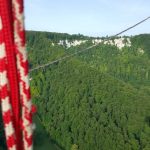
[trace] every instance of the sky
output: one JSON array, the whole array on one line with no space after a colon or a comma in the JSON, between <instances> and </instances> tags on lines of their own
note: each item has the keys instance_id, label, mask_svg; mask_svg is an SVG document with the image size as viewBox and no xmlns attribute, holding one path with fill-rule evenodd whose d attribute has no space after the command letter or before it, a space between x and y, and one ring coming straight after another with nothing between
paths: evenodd
<instances>
[{"instance_id":1,"label":"sky","mask_svg":"<svg viewBox=\"0 0 150 150\"><path fill-rule=\"evenodd\" d=\"M25 4L25 24L26 30L57 32L74 34L78 34L78 33L90 36L106 36L106 35L110 36L115 34L142 20L142 19L146 18L150 16L150 0L24 0ZM150 18L149 20L133 29L122 35L135 35L143 33L150 33Z\"/></svg>"}]
</instances>

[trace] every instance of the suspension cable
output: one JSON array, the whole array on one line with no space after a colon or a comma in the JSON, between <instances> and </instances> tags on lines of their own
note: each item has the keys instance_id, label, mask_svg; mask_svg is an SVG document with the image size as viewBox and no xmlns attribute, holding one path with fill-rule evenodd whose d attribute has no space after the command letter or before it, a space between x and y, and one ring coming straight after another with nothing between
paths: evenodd
<instances>
[{"instance_id":1,"label":"suspension cable","mask_svg":"<svg viewBox=\"0 0 150 150\"><path fill-rule=\"evenodd\" d=\"M39 69L44 68L50 65L57 63L66 59L74 56L78 54L93 48L97 46L99 43L97 43L84 49L80 50L79 51L69 55L62 57L60 57L60 58L53 61L51 61L45 64L40 65L34 68L32 68L28 71L31 72L32 72ZM149 19L150 19L150 16L137 23L131 26L126 29L121 31L122 32L117 33L114 35L110 36L104 39L107 40L111 38L116 37L120 35L125 32L127 32L127 31L132 29L133 28L134 28L139 25L143 23Z\"/></svg>"}]
</instances>

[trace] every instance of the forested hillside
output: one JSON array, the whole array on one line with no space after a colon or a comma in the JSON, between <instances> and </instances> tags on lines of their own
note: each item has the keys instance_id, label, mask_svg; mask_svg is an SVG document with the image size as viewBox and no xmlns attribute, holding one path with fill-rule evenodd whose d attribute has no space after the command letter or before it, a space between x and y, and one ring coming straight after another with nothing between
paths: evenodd
<instances>
[{"instance_id":1,"label":"forested hillside","mask_svg":"<svg viewBox=\"0 0 150 150\"><path fill-rule=\"evenodd\" d=\"M66 60L55 63L42 69L36 70L30 73L32 98L38 109L38 113L35 117L35 121L37 122L37 127L35 135L35 149L44 150L49 146L48 150L118 150L150 150L150 64L150 35L148 34L139 35L131 37L113 38L108 40L105 38L94 38L81 35L74 35L54 33L27 31L27 48L30 68L34 68L42 64L52 61L79 51L94 44L98 44L95 47ZM40 138L41 144L37 142Z\"/></svg>"},{"instance_id":2,"label":"forested hillside","mask_svg":"<svg viewBox=\"0 0 150 150\"><path fill-rule=\"evenodd\" d=\"M95 150L104 149L109 150L111 144L111 149L144 149L149 148L149 131L150 133L149 118L150 115L149 110L150 105L149 100L149 96L134 88L130 85L111 77L80 63L80 61L72 60L65 63L61 63L55 66L51 67L43 73L41 72L36 72L31 75L34 76L32 87L33 98L35 95L34 101L38 106L39 113L42 123L53 140L54 138L65 150L70 150L74 144L78 145L80 150Z\"/></svg>"},{"instance_id":3,"label":"forested hillside","mask_svg":"<svg viewBox=\"0 0 150 150\"><path fill-rule=\"evenodd\" d=\"M28 46L29 52L30 66L34 68L39 65L73 53L92 45L94 40L100 44L84 53L81 53L75 57L59 63L54 64L43 69L31 73L32 80L31 83L31 88L33 96L33 101L38 105L38 115L47 133L62 149L67 150L79 149L80 150L121 150L123 149L146 150L150 149L150 84L150 70L149 47L150 35L142 35L131 37L124 37L124 38L122 43L112 44L115 39L111 39L112 41L106 42L106 38L102 43L102 39L94 39L85 37L86 42L76 46L66 47L63 45L59 45L59 40L70 40L69 37L65 37L61 33L59 38L54 40L40 33L40 36L36 35L33 40L37 40L35 43L29 42ZM121 44L129 39L131 44L121 46ZM72 37L72 40L81 40L80 36L78 37ZM28 33L28 41L30 41L30 35L34 33ZM122 47L117 47L119 45Z\"/></svg>"}]
</instances>

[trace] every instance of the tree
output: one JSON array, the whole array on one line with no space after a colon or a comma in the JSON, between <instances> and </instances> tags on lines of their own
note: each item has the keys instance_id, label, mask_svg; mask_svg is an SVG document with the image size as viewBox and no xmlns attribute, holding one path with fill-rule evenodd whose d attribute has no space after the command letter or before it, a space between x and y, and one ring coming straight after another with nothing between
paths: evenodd
<instances>
[{"instance_id":1,"label":"tree","mask_svg":"<svg viewBox=\"0 0 150 150\"><path fill-rule=\"evenodd\" d=\"M77 144L73 144L71 148L71 150L78 150L78 145Z\"/></svg>"}]
</instances>

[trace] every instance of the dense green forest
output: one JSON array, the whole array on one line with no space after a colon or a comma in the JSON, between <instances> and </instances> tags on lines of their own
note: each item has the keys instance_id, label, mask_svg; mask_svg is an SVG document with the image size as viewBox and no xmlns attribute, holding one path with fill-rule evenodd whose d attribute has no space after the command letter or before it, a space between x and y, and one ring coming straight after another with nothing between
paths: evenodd
<instances>
[{"instance_id":1,"label":"dense green forest","mask_svg":"<svg viewBox=\"0 0 150 150\"><path fill-rule=\"evenodd\" d=\"M37 125L34 137L35 150L103 150L150 150L150 66L150 34L144 34L130 37L124 37L125 39L129 38L131 42L131 46L125 46L119 50L118 46L101 43L92 49L61 62L56 63L47 67L30 73L31 83L31 90L33 103L37 104L38 112L34 119ZM32 68L68 55L83 49L89 46L93 45L92 40L97 38L88 37L81 35L74 35L55 33L27 31L27 48L30 68ZM60 40L65 40L72 41L77 40L87 40L86 42L76 46L66 47L58 44Z\"/></svg>"}]
</instances>

